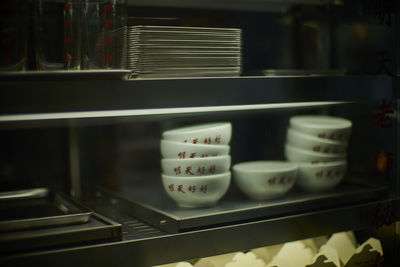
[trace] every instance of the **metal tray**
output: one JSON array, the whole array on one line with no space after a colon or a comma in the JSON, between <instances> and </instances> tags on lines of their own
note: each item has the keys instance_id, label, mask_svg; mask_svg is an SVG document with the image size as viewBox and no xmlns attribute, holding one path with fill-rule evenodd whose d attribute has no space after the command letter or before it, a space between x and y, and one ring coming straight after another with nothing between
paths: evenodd
<instances>
[{"instance_id":1,"label":"metal tray","mask_svg":"<svg viewBox=\"0 0 400 267\"><path fill-rule=\"evenodd\" d=\"M124 69L106 70L100 70L65 70L43 71L18 71L0 72L0 80L5 81L21 80L28 81L34 81L38 80L40 81L47 80L45 81L54 80L100 80L126 80L132 71Z\"/></svg>"},{"instance_id":2,"label":"metal tray","mask_svg":"<svg viewBox=\"0 0 400 267\"><path fill-rule=\"evenodd\" d=\"M233 186L215 207L190 209L178 207L167 195L163 190L162 185L151 181L151 183L145 181L138 185L132 185L125 186L118 192L112 192L107 190L101 189L105 195L118 199L119 205L123 206L124 210L130 211L131 215L155 227L170 233L175 233L236 223L297 214L315 210L331 208L381 198L388 190L386 187L355 182L343 182L334 190L328 192L317 194L310 194L295 189L283 198L266 201L252 201L248 199Z\"/></svg>"},{"instance_id":3,"label":"metal tray","mask_svg":"<svg viewBox=\"0 0 400 267\"><path fill-rule=\"evenodd\" d=\"M0 192L0 231L14 231L23 229L27 229L74 224L80 224L87 223L92 213L93 212L75 202L60 192L53 191L46 188L38 188L34 189L5 192Z\"/></svg>"},{"instance_id":4,"label":"metal tray","mask_svg":"<svg viewBox=\"0 0 400 267\"><path fill-rule=\"evenodd\" d=\"M120 241L122 238L121 224L115 222L96 213L93 212L86 224L77 224L46 228L40 228L0 233L0 260L4 258L11 258L21 253L30 252L41 249L52 249L57 248L100 243Z\"/></svg>"}]
</instances>

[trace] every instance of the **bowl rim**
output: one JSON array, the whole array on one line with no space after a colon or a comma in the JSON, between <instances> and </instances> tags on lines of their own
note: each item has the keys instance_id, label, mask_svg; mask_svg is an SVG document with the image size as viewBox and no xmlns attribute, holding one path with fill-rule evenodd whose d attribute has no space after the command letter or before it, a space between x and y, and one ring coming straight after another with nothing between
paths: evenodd
<instances>
[{"instance_id":1,"label":"bowl rim","mask_svg":"<svg viewBox=\"0 0 400 267\"><path fill-rule=\"evenodd\" d=\"M190 134L199 132L203 132L217 129L227 127L231 129L233 123L229 122L208 122L210 123L205 123L193 125L184 126L164 131L163 134L164 138L167 135L177 135Z\"/></svg>"},{"instance_id":2,"label":"bowl rim","mask_svg":"<svg viewBox=\"0 0 400 267\"><path fill-rule=\"evenodd\" d=\"M306 154L306 155L320 157L324 159L329 158L335 158L342 159L346 157L346 153L341 153L331 154L320 152L311 151L306 149L301 148L285 143L285 150L287 149L291 150L290 149L295 151L299 153Z\"/></svg>"},{"instance_id":3,"label":"bowl rim","mask_svg":"<svg viewBox=\"0 0 400 267\"><path fill-rule=\"evenodd\" d=\"M287 172L296 171L298 167L296 163L288 161L278 160L257 160L253 161L248 161L237 163L231 168L236 172L253 173L268 173ZM277 168L268 168L266 165L266 169L246 169L246 165L255 165L253 164L259 165L263 165L276 164L283 165L283 167Z\"/></svg>"},{"instance_id":4,"label":"bowl rim","mask_svg":"<svg viewBox=\"0 0 400 267\"><path fill-rule=\"evenodd\" d=\"M185 162L183 163L192 162L211 161L218 161L231 160L231 156L229 154L227 155L222 155L205 157L189 158L162 158L161 161L164 162Z\"/></svg>"},{"instance_id":5,"label":"bowl rim","mask_svg":"<svg viewBox=\"0 0 400 267\"><path fill-rule=\"evenodd\" d=\"M299 162L298 165L299 169L302 168L314 168L333 167L342 166L347 166L348 162L347 160L337 160L339 161L319 162Z\"/></svg>"},{"instance_id":6,"label":"bowl rim","mask_svg":"<svg viewBox=\"0 0 400 267\"><path fill-rule=\"evenodd\" d=\"M349 143L347 142L341 141L324 138L320 138L314 135L308 134L295 129L293 129L289 127L287 130L286 140L287 139L288 141L289 133L293 134L291 135L296 135L306 139L324 144L331 145L345 146Z\"/></svg>"},{"instance_id":7,"label":"bowl rim","mask_svg":"<svg viewBox=\"0 0 400 267\"><path fill-rule=\"evenodd\" d=\"M216 148L225 149L230 147L230 145L220 144L208 144L198 143L200 144L187 143L174 140L161 139L160 142L161 146L164 142L164 144L171 145L184 146L196 148L200 148L198 147L210 149L211 148Z\"/></svg>"},{"instance_id":8,"label":"bowl rim","mask_svg":"<svg viewBox=\"0 0 400 267\"><path fill-rule=\"evenodd\" d=\"M163 173L161 173L162 180L163 179L171 179L184 180L188 181L193 182L192 180L200 181L203 180L207 179L208 180L213 179L217 179L230 178L231 176L231 171L228 171L223 173L210 175L194 176L179 176L167 175Z\"/></svg>"},{"instance_id":9,"label":"bowl rim","mask_svg":"<svg viewBox=\"0 0 400 267\"><path fill-rule=\"evenodd\" d=\"M291 116L290 121L289 121L291 125L296 125L302 127L313 129L322 129L337 130L350 129L352 126L352 122L349 120L345 118L327 115L296 115L292 117ZM327 124L321 125L321 124L310 121L311 120L315 120L317 119L325 119L329 121L334 121L338 123L339 124L331 125L325 125Z\"/></svg>"}]
</instances>

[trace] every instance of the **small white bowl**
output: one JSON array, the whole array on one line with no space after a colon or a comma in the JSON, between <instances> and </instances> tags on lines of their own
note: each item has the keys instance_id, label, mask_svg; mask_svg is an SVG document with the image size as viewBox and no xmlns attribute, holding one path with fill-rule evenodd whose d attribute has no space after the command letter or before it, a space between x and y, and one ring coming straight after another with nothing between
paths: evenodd
<instances>
[{"instance_id":1,"label":"small white bowl","mask_svg":"<svg viewBox=\"0 0 400 267\"><path fill-rule=\"evenodd\" d=\"M167 194L181 207L187 207L191 208L211 206L215 205L226 193L229 187L231 179L231 172L227 172L223 174L203 176L185 177L171 176L162 174L162 180L163 186Z\"/></svg>"},{"instance_id":2,"label":"small white bowl","mask_svg":"<svg viewBox=\"0 0 400 267\"><path fill-rule=\"evenodd\" d=\"M329 154L342 154L346 153L347 143L334 140L324 139L320 138L297 131L289 128L287 132L286 141L287 144L295 147L305 149L311 151L324 153Z\"/></svg>"},{"instance_id":3,"label":"small white bowl","mask_svg":"<svg viewBox=\"0 0 400 267\"><path fill-rule=\"evenodd\" d=\"M283 161L252 161L248 162L244 162L233 165L234 181L238 188L249 198L255 200L264 200L278 198L284 195L292 188L295 183L297 172L297 164Z\"/></svg>"},{"instance_id":4,"label":"small white bowl","mask_svg":"<svg viewBox=\"0 0 400 267\"><path fill-rule=\"evenodd\" d=\"M344 160L346 156L346 154L345 153L339 154L329 154L318 152L311 151L299 148L286 144L285 147L285 156L288 161L295 162L322 162L335 161Z\"/></svg>"},{"instance_id":5,"label":"small white bowl","mask_svg":"<svg viewBox=\"0 0 400 267\"><path fill-rule=\"evenodd\" d=\"M220 174L229 171L231 163L231 158L228 154L223 156L221 156L202 158L196 158L180 159L170 158L161 160L161 167L164 174L174 176L186 176L184 177L193 176L200 176Z\"/></svg>"},{"instance_id":6,"label":"small white bowl","mask_svg":"<svg viewBox=\"0 0 400 267\"><path fill-rule=\"evenodd\" d=\"M226 145L230 143L232 132L232 126L230 122L219 122L217 123L207 123L196 125L182 127L170 130L163 132L163 138L167 140L177 141L186 143L199 144L211 144Z\"/></svg>"},{"instance_id":7,"label":"small white bowl","mask_svg":"<svg viewBox=\"0 0 400 267\"><path fill-rule=\"evenodd\" d=\"M350 136L351 131L352 123L351 121L344 118L330 116L318 115L298 115L290 118L290 128L297 131L312 135L316 137L324 139L328 139L340 141L347 142Z\"/></svg>"},{"instance_id":8,"label":"small white bowl","mask_svg":"<svg viewBox=\"0 0 400 267\"><path fill-rule=\"evenodd\" d=\"M230 150L230 145L210 145L185 143L174 141L165 140L161 140L160 148L162 157L165 158L179 158L183 159L192 158L202 158L218 156L224 155L228 155Z\"/></svg>"},{"instance_id":9,"label":"small white bowl","mask_svg":"<svg viewBox=\"0 0 400 267\"><path fill-rule=\"evenodd\" d=\"M338 161L334 162L330 162L308 163L298 163L298 175L296 183L297 186L305 191L310 192L323 192L332 189L338 185L346 174L347 165L347 161Z\"/></svg>"}]
</instances>

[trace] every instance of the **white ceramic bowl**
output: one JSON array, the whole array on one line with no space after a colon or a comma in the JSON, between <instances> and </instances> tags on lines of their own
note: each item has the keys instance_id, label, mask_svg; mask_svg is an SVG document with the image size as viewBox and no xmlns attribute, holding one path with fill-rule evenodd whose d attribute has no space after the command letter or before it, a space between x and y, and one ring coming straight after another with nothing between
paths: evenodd
<instances>
[{"instance_id":1,"label":"white ceramic bowl","mask_svg":"<svg viewBox=\"0 0 400 267\"><path fill-rule=\"evenodd\" d=\"M184 143L175 141L161 140L160 148L161 150L161 154L163 158L179 158L183 159L192 158L202 158L218 156L224 155L228 155L230 150L230 145L212 145Z\"/></svg>"},{"instance_id":2,"label":"white ceramic bowl","mask_svg":"<svg viewBox=\"0 0 400 267\"><path fill-rule=\"evenodd\" d=\"M174 176L194 176L211 175L224 173L228 171L230 167L231 163L231 158L228 154L223 156L221 156L202 158L174 159L175 158L161 159L161 165L163 174Z\"/></svg>"},{"instance_id":3,"label":"white ceramic bowl","mask_svg":"<svg viewBox=\"0 0 400 267\"><path fill-rule=\"evenodd\" d=\"M328 139L340 141L347 142L350 136L351 131L352 123L351 121L344 118L330 116L318 115L298 115L290 118L290 128L294 130L298 131L318 137L324 139Z\"/></svg>"},{"instance_id":4,"label":"white ceramic bowl","mask_svg":"<svg viewBox=\"0 0 400 267\"><path fill-rule=\"evenodd\" d=\"M283 161L252 161L248 162L244 162L233 165L234 180L237 187L249 198L255 200L264 200L278 198L284 195L292 188L295 183L297 172L297 164Z\"/></svg>"},{"instance_id":5,"label":"white ceramic bowl","mask_svg":"<svg viewBox=\"0 0 400 267\"><path fill-rule=\"evenodd\" d=\"M232 132L232 126L230 122L220 122L216 123L206 123L197 125L187 126L170 130L163 132L163 139L170 140L188 143L197 144L212 144L225 145L229 144L231 138Z\"/></svg>"},{"instance_id":6,"label":"white ceramic bowl","mask_svg":"<svg viewBox=\"0 0 400 267\"><path fill-rule=\"evenodd\" d=\"M305 149L311 151L324 153L331 154L342 154L346 153L347 143L334 140L320 138L297 131L289 128L287 132L286 141L287 144L295 147Z\"/></svg>"},{"instance_id":7,"label":"white ceramic bowl","mask_svg":"<svg viewBox=\"0 0 400 267\"><path fill-rule=\"evenodd\" d=\"M299 148L285 144L285 156L288 161L295 162L324 162L335 161L344 160L346 156L346 154L329 154L318 152L311 151Z\"/></svg>"},{"instance_id":8,"label":"white ceramic bowl","mask_svg":"<svg viewBox=\"0 0 400 267\"><path fill-rule=\"evenodd\" d=\"M337 161L333 162L306 163L298 163L298 175L296 185L300 188L308 192L323 192L332 189L338 185L346 174L347 165L347 161Z\"/></svg>"},{"instance_id":9,"label":"white ceramic bowl","mask_svg":"<svg viewBox=\"0 0 400 267\"><path fill-rule=\"evenodd\" d=\"M192 208L197 207L214 206L225 194L229 187L231 179L231 172L227 172L223 174L203 176L185 177L171 176L162 174L162 180L163 186L168 195L181 207L188 207Z\"/></svg>"}]
</instances>

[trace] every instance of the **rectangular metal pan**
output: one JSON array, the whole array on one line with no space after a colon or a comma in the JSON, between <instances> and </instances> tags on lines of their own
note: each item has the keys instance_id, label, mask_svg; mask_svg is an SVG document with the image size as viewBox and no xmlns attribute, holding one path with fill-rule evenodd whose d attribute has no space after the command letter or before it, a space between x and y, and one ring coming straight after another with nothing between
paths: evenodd
<instances>
[{"instance_id":1,"label":"rectangular metal pan","mask_svg":"<svg viewBox=\"0 0 400 267\"><path fill-rule=\"evenodd\" d=\"M101 243L108 242L113 242L122 240L122 229L121 224L115 222L96 213L93 213L85 224L81 224L65 225L56 227L29 229L0 233L0 259L9 257L13 257L17 253L25 253L45 249L53 249L58 248Z\"/></svg>"},{"instance_id":2,"label":"rectangular metal pan","mask_svg":"<svg viewBox=\"0 0 400 267\"><path fill-rule=\"evenodd\" d=\"M0 231L14 231L24 229L28 229L75 224L82 224L87 222L92 213L91 211L75 202L64 194L45 188L37 188L33 189L5 192L0 192Z\"/></svg>"}]
</instances>

